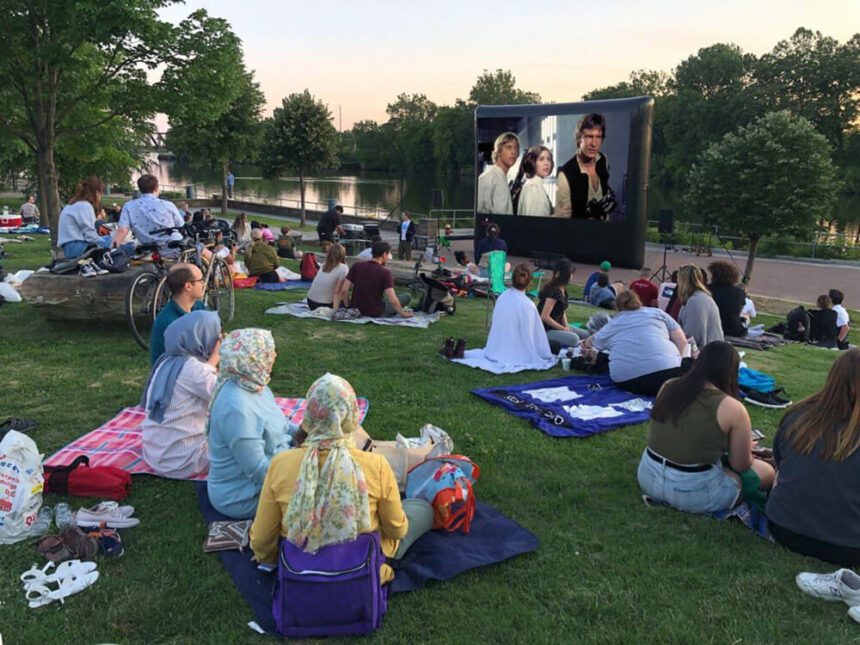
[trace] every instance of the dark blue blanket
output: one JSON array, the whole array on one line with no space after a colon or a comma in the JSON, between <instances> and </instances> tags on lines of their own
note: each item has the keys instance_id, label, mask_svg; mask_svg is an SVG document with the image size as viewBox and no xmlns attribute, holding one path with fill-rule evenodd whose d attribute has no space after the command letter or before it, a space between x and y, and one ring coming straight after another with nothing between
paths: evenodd
<instances>
[{"instance_id":1,"label":"dark blue blanket","mask_svg":"<svg viewBox=\"0 0 860 645\"><path fill-rule=\"evenodd\" d=\"M411 591L420 588L430 580L447 580L470 569L496 563L518 555L537 550L539 543L536 536L489 505L477 501L476 512L469 534L431 531L415 542L401 561L395 564L396 576L390 587L392 593ZM251 560L253 554L249 547L243 551L222 551L217 553L239 591L251 608L260 627L268 632L274 632L275 628L272 612L272 592L276 574L262 573ZM199 505L206 522L228 519L213 508L209 500L205 482L195 482Z\"/></svg>"},{"instance_id":2,"label":"dark blue blanket","mask_svg":"<svg viewBox=\"0 0 860 645\"><path fill-rule=\"evenodd\" d=\"M523 418L545 433L557 437L586 437L624 426L648 421L653 399L629 393L615 386L607 375L595 376L574 376L513 386L503 386L473 390L474 394Z\"/></svg>"},{"instance_id":3,"label":"dark blue blanket","mask_svg":"<svg viewBox=\"0 0 860 645\"><path fill-rule=\"evenodd\" d=\"M291 281L275 283L266 283L258 282L253 288L257 290L278 291L298 289L309 289L312 283L311 281L295 280L297 281Z\"/></svg>"}]
</instances>

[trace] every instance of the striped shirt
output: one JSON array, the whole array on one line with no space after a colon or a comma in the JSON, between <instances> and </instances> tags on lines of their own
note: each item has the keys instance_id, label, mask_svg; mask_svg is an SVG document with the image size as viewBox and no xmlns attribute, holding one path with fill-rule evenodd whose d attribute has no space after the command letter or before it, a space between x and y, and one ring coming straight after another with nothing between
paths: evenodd
<instances>
[{"instance_id":1,"label":"striped shirt","mask_svg":"<svg viewBox=\"0 0 860 645\"><path fill-rule=\"evenodd\" d=\"M147 463L160 475L176 479L183 479L208 470L208 444L205 432L208 415L208 406L218 377L216 367L192 357L184 365L179 374L169 407L165 410L162 422L158 423L147 417L141 425L143 440L143 455Z\"/></svg>"}]
</instances>

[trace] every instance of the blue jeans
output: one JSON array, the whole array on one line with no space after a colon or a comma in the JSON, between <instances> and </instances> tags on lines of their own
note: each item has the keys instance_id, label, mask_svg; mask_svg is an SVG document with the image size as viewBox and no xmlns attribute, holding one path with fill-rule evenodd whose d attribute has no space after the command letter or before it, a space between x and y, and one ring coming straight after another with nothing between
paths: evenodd
<instances>
[{"instance_id":1,"label":"blue jeans","mask_svg":"<svg viewBox=\"0 0 860 645\"><path fill-rule=\"evenodd\" d=\"M73 241L62 244L62 247L65 258L71 259L80 257L90 245L90 243L83 241ZM100 238L96 245L100 248L110 248L110 239Z\"/></svg>"},{"instance_id":2,"label":"blue jeans","mask_svg":"<svg viewBox=\"0 0 860 645\"><path fill-rule=\"evenodd\" d=\"M724 471L720 460L712 465L709 470L701 472L683 472L654 460L646 451L642 455L638 470L638 480L641 490L650 497L683 511L708 514L728 509L734 505L740 493L739 485Z\"/></svg>"}]
</instances>

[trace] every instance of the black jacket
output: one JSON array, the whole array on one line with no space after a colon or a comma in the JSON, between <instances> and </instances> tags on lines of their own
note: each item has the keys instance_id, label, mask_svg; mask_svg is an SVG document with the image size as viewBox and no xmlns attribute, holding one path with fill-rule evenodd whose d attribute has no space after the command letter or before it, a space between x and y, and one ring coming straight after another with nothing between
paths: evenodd
<instances>
[{"instance_id":1,"label":"black jacket","mask_svg":"<svg viewBox=\"0 0 860 645\"><path fill-rule=\"evenodd\" d=\"M571 199L571 219L586 219L593 218L587 210L589 184L589 178L587 174L581 172L575 156L559 168L559 172L564 174L570 187ZM608 163L605 155L600 154L596 162L595 168L604 196L609 193L609 180Z\"/></svg>"},{"instance_id":2,"label":"black jacket","mask_svg":"<svg viewBox=\"0 0 860 645\"><path fill-rule=\"evenodd\" d=\"M737 337L745 336L747 331L741 319L740 315L745 303L746 295L742 288L736 285L719 283L708 286L719 310L723 331L725 335Z\"/></svg>"}]
</instances>

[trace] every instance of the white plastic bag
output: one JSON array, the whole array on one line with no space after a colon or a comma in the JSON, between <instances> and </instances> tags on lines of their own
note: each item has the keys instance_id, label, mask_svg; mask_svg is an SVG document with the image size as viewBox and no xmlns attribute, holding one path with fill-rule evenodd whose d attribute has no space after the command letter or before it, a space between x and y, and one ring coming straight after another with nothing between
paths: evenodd
<instances>
[{"instance_id":1,"label":"white plastic bag","mask_svg":"<svg viewBox=\"0 0 860 645\"><path fill-rule=\"evenodd\" d=\"M4 282L0 282L0 295L5 301L10 302L21 302L22 298L20 294L8 283Z\"/></svg>"},{"instance_id":2,"label":"white plastic bag","mask_svg":"<svg viewBox=\"0 0 860 645\"><path fill-rule=\"evenodd\" d=\"M13 430L7 433L0 444L0 544L11 544L22 540L30 536L30 528L36 518L42 503L42 493L44 484L42 458L34 441L24 434Z\"/></svg>"}]
</instances>

